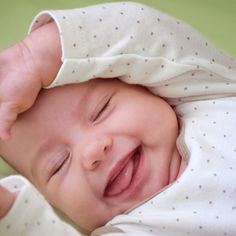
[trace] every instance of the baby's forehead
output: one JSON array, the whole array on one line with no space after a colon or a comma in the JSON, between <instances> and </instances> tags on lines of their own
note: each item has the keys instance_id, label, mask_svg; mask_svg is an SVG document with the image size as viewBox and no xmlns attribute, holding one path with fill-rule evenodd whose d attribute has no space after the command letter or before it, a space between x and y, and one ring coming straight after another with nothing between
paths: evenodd
<instances>
[{"instance_id":1,"label":"baby's forehead","mask_svg":"<svg viewBox=\"0 0 236 236\"><path fill-rule=\"evenodd\" d=\"M42 123L49 122L46 116L57 116L56 112L57 113L61 113L60 116L66 112L64 111L70 111L74 105L74 107L80 109L86 102L86 105L90 105L96 100L100 97L114 90L119 89L119 91L126 90L129 92L129 90L140 89L141 85L134 85L128 84L124 82L117 78L105 78L107 79L100 78L96 78L85 82L79 83L60 86L48 89L42 89L33 106L28 110L20 115L17 122L23 120L28 119L38 121L41 116ZM69 117L69 112L65 114Z\"/></svg>"}]
</instances>

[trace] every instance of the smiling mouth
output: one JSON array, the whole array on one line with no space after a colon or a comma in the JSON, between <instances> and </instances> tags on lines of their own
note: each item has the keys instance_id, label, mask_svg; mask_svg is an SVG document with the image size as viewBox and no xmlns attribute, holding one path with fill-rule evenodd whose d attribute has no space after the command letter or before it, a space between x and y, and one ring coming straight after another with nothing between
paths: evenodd
<instances>
[{"instance_id":1,"label":"smiling mouth","mask_svg":"<svg viewBox=\"0 0 236 236\"><path fill-rule=\"evenodd\" d=\"M107 184L104 192L104 196L109 197L114 197L119 195L126 191L128 189L129 189L133 182L135 178L135 175L138 169L140 163L140 159L141 155L140 156L141 150L141 146L140 146L135 149L124 159L120 165L119 163L113 172L112 170L112 173Z\"/></svg>"}]
</instances>

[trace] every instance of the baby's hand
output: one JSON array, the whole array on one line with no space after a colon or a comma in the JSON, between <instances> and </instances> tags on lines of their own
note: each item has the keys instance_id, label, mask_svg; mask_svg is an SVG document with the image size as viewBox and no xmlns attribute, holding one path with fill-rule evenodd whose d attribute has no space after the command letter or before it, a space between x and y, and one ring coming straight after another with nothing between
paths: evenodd
<instances>
[{"instance_id":1,"label":"baby's hand","mask_svg":"<svg viewBox=\"0 0 236 236\"><path fill-rule=\"evenodd\" d=\"M35 69L34 63L31 57L32 57L27 47L24 42L21 42L4 51L0 55L0 138L5 139L10 138L10 130L19 113L24 111L31 107L41 87L41 84L38 73Z\"/></svg>"},{"instance_id":2,"label":"baby's hand","mask_svg":"<svg viewBox=\"0 0 236 236\"><path fill-rule=\"evenodd\" d=\"M36 99L41 88L50 84L54 79L61 65L61 52L59 38L57 29L54 23L50 23L41 27L30 34L23 40L12 47L3 51L0 55L0 138L5 140L9 138L11 128L18 115L31 107Z\"/></svg>"}]
</instances>

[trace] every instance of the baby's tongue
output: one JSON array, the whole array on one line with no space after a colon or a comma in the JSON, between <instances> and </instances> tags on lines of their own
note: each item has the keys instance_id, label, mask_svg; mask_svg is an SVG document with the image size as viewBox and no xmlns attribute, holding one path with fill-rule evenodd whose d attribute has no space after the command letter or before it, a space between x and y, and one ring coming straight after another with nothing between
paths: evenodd
<instances>
[{"instance_id":1,"label":"baby's tongue","mask_svg":"<svg viewBox=\"0 0 236 236\"><path fill-rule=\"evenodd\" d=\"M123 191L128 187L132 179L133 171L134 167L133 158L130 158L130 159L123 169L122 169L118 175L109 185L106 191L106 195L110 197L113 196L120 194Z\"/></svg>"}]
</instances>

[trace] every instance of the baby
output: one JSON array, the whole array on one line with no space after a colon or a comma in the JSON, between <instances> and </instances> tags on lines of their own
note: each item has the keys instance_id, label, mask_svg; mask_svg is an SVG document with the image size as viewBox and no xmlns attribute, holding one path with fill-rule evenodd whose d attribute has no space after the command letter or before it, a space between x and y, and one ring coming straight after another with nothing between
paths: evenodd
<instances>
[{"instance_id":1,"label":"baby","mask_svg":"<svg viewBox=\"0 0 236 236\"><path fill-rule=\"evenodd\" d=\"M236 167L234 142L236 138L235 125L236 114L235 83L235 61L215 48L197 33L178 20L143 5L129 2L99 5L75 10L42 12L36 19L31 28L32 33L20 44L6 51L1 55L5 65L2 70L1 97L2 102L1 115L1 133L0 151L6 160L29 179L38 188L51 204L63 211L77 224L90 231L105 224L104 228L98 229L93 233L123 235L186 235L229 235L235 232L236 187L231 181L236 177L233 171ZM43 86L56 86L71 83L81 83L40 91ZM129 22L133 28L124 27Z\"/></svg>"},{"instance_id":2,"label":"baby","mask_svg":"<svg viewBox=\"0 0 236 236\"><path fill-rule=\"evenodd\" d=\"M31 181L49 201L53 205L63 211L76 223L83 228L91 230L103 225L115 216L122 213L156 193L161 189L174 181L183 170L185 163L180 156L176 147L176 139L178 135L178 125L176 116L172 108L164 101L140 86L128 85L115 79L109 80L96 79L76 85L69 85L42 91L33 107L18 117L13 127L9 141L1 143L0 147L1 153L11 165Z\"/></svg>"}]
</instances>

